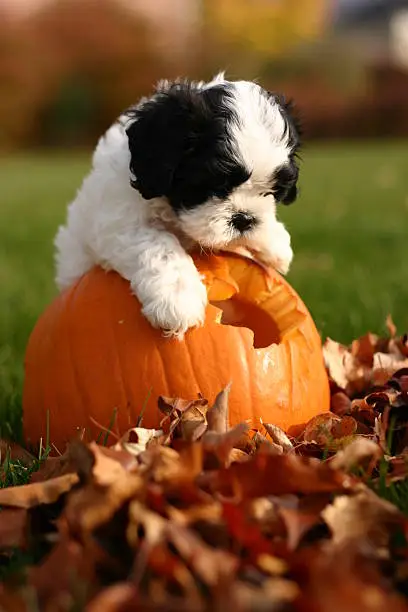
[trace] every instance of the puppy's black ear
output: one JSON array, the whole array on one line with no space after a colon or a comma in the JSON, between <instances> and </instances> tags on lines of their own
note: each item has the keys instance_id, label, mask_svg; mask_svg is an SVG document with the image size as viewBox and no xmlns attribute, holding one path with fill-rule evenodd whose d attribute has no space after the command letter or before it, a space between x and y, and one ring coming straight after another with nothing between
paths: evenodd
<instances>
[{"instance_id":1,"label":"puppy's black ear","mask_svg":"<svg viewBox=\"0 0 408 612\"><path fill-rule=\"evenodd\" d=\"M282 201L283 204L288 205L293 203L297 199L298 193L298 189L296 185L292 185L287 192L283 200Z\"/></svg>"},{"instance_id":2,"label":"puppy's black ear","mask_svg":"<svg viewBox=\"0 0 408 612\"><path fill-rule=\"evenodd\" d=\"M288 205L292 203L296 200L298 193L297 183L299 174L299 169L294 159L291 159L289 163L279 168L275 174L274 181L275 182L274 191L276 201Z\"/></svg>"},{"instance_id":3,"label":"puppy's black ear","mask_svg":"<svg viewBox=\"0 0 408 612\"><path fill-rule=\"evenodd\" d=\"M150 99L127 112L131 122L126 131L131 155L130 169L135 178L131 182L132 186L139 191L145 200L168 195L171 187L174 174L184 152L187 133L189 128L189 118L195 98L199 95L192 85L185 83L174 83L166 86Z\"/></svg>"}]
</instances>

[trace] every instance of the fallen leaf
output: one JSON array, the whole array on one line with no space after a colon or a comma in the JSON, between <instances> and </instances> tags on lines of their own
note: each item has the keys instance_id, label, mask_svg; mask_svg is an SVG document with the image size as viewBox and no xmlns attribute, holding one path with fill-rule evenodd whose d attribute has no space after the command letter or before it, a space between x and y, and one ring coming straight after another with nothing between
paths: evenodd
<instances>
[{"instance_id":1,"label":"fallen leaf","mask_svg":"<svg viewBox=\"0 0 408 612\"><path fill-rule=\"evenodd\" d=\"M224 433L218 433L215 431L207 431L202 438L203 449L207 454L210 453L214 454L217 458L221 465L227 464L230 454L234 447L241 439L244 433L248 431L249 427L246 423L241 423L230 429Z\"/></svg>"},{"instance_id":2,"label":"fallen leaf","mask_svg":"<svg viewBox=\"0 0 408 612\"><path fill-rule=\"evenodd\" d=\"M408 458L406 454L397 457L393 457L388 460L388 465L389 469L387 474L386 479L387 486L389 486L394 482L403 481L408 478Z\"/></svg>"},{"instance_id":3,"label":"fallen leaf","mask_svg":"<svg viewBox=\"0 0 408 612\"><path fill-rule=\"evenodd\" d=\"M31 508L40 504L49 504L54 502L64 493L68 492L79 480L77 474L66 474L47 481L18 486L0 489L0 506L8 506L22 508Z\"/></svg>"},{"instance_id":4,"label":"fallen leaf","mask_svg":"<svg viewBox=\"0 0 408 612\"><path fill-rule=\"evenodd\" d=\"M178 552L181 558L183 558L187 565L192 568L201 581L208 586L215 587L219 581L221 576L229 575L233 577L238 565L238 560L231 554L221 550L212 549L208 546L195 534L183 526L170 523L168 523L166 536L168 540Z\"/></svg>"},{"instance_id":5,"label":"fallen leaf","mask_svg":"<svg viewBox=\"0 0 408 612\"><path fill-rule=\"evenodd\" d=\"M92 476L96 483L102 486L116 485L126 479L127 472L131 471L135 471L137 467L137 463L133 454L126 452L122 450L110 449L106 447L98 446L95 442L89 443L89 449L92 453L95 460L92 471Z\"/></svg>"},{"instance_id":6,"label":"fallen leaf","mask_svg":"<svg viewBox=\"0 0 408 612\"><path fill-rule=\"evenodd\" d=\"M378 340L378 336L371 333L367 333L367 334L353 341L351 347L351 354L355 357L362 363L370 367L372 366L374 354L376 351Z\"/></svg>"},{"instance_id":7,"label":"fallen leaf","mask_svg":"<svg viewBox=\"0 0 408 612\"><path fill-rule=\"evenodd\" d=\"M281 455L257 454L245 463L236 463L231 465L229 469L221 469L214 477L211 484L214 490L226 495L232 495L237 499L249 499L271 495L282 495L290 493L313 493L329 491L333 492L345 490L352 486L353 481L349 477L337 470L332 469L328 464L323 463L316 459L301 457L293 454Z\"/></svg>"},{"instance_id":8,"label":"fallen leaf","mask_svg":"<svg viewBox=\"0 0 408 612\"><path fill-rule=\"evenodd\" d=\"M391 314L388 314L386 318L386 326L389 334L391 338L395 338L397 332L397 328L392 318Z\"/></svg>"},{"instance_id":9,"label":"fallen leaf","mask_svg":"<svg viewBox=\"0 0 408 612\"><path fill-rule=\"evenodd\" d=\"M322 517L329 527L333 537L332 542L336 546L352 541L363 543L368 542L377 547L386 546L393 529L402 524L403 516L395 506L389 502L380 498L372 491L361 484L359 490L349 496L338 496L331 505L327 506L322 512Z\"/></svg>"},{"instance_id":10,"label":"fallen leaf","mask_svg":"<svg viewBox=\"0 0 408 612\"><path fill-rule=\"evenodd\" d=\"M129 510L129 523L126 535L128 541L130 545L136 548L141 544L139 527L143 526L143 540L147 542L150 547L163 541L167 525L166 519L144 507L138 500L134 500L130 503Z\"/></svg>"},{"instance_id":11,"label":"fallen leaf","mask_svg":"<svg viewBox=\"0 0 408 612\"><path fill-rule=\"evenodd\" d=\"M272 575L282 575L288 573L289 567L287 563L281 559L267 554L260 554L257 559L257 565L265 572Z\"/></svg>"},{"instance_id":12,"label":"fallen leaf","mask_svg":"<svg viewBox=\"0 0 408 612\"><path fill-rule=\"evenodd\" d=\"M292 572L301 579L302 589L299 597L296 602L296 612L327 612L382 612L387 609L396 612L407 612L407 607L403 598L389 588L381 573L377 562L368 554L364 556L361 552L361 548L353 544L348 546L331 549L326 548L323 554L317 554L316 550L305 550L298 554Z\"/></svg>"},{"instance_id":13,"label":"fallen leaf","mask_svg":"<svg viewBox=\"0 0 408 612\"><path fill-rule=\"evenodd\" d=\"M41 464L40 469L32 474L30 481L31 483L40 482L68 474L77 473L81 478L86 479L90 477L94 462L94 458L88 447L81 442L76 441L68 444L64 454L57 456L48 456Z\"/></svg>"},{"instance_id":14,"label":"fallen leaf","mask_svg":"<svg viewBox=\"0 0 408 612\"><path fill-rule=\"evenodd\" d=\"M405 334L396 340L398 349L401 354L405 357L408 357L408 334Z\"/></svg>"},{"instance_id":15,"label":"fallen leaf","mask_svg":"<svg viewBox=\"0 0 408 612\"><path fill-rule=\"evenodd\" d=\"M291 506L279 505L279 514L284 521L287 532L287 545L290 550L295 550L305 534L322 521L320 514L329 502L329 498L327 494L320 494L300 499L296 503L296 507Z\"/></svg>"},{"instance_id":16,"label":"fallen leaf","mask_svg":"<svg viewBox=\"0 0 408 612\"><path fill-rule=\"evenodd\" d=\"M341 423L341 418L329 412L316 415L316 416L309 420L309 421L306 425L303 435L303 440L306 442L313 442L319 445L327 448L331 445L333 437L332 431L335 424Z\"/></svg>"},{"instance_id":17,"label":"fallen leaf","mask_svg":"<svg viewBox=\"0 0 408 612\"><path fill-rule=\"evenodd\" d=\"M223 502L223 517L226 522L229 534L240 548L245 548L248 556L255 562L259 555L264 554L271 554L273 549L270 541L266 538L258 524L254 523L246 513L246 509L244 504L239 504Z\"/></svg>"},{"instance_id":18,"label":"fallen leaf","mask_svg":"<svg viewBox=\"0 0 408 612\"><path fill-rule=\"evenodd\" d=\"M292 443L284 431L279 427L271 423L266 423L261 418L261 422L264 427L274 443L282 447L285 452L292 452L294 447Z\"/></svg>"},{"instance_id":19,"label":"fallen leaf","mask_svg":"<svg viewBox=\"0 0 408 612\"><path fill-rule=\"evenodd\" d=\"M350 412L351 408L351 401L345 392L340 391L331 395L331 406L330 411L339 417L342 417Z\"/></svg>"},{"instance_id":20,"label":"fallen leaf","mask_svg":"<svg viewBox=\"0 0 408 612\"><path fill-rule=\"evenodd\" d=\"M0 550L3 550L13 548L24 548L26 543L27 535L28 531L27 527L27 510L23 508L5 509L0 512Z\"/></svg>"},{"instance_id":21,"label":"fallen leaf","mask_svg":"<svg viewBox=\"0 0 408 612\"><path fill-rule=\"evenodd\" d=\"M152 441L156 441L163 436L164 432L160 428L159 430L153 429L148 429L140 427L136 427L127 431L112 448L116 451L120 451L123 450L132 455L137 456L142 452L146 450L147 447Z\"/></svg>"},{"instance_id":22,"label":"fallen leaf","mask_svg":"<svg viewBox=\"0 0 408 612\"><path fill-rule=\"evenodd\" d=\"M338 422L333 423L332 430L331 429L332 436L336 439L344 438L347 437L352 436L356 433L357 429L357 422L352 416L346 415L341 418L342 419Z\"/></svg>"},{"instance_id":23,"label":"fallen leaf","mask_svg":"<svg viewBox=\"0 0 408 612\"><path fill-rule=\"evenodd\" d=\"M28 601L29 601L29 597L27 593L23 591L17 592L16 589L12 589L11 587L0 584L0 612L31 612Z\"/></svg>"},{"instance_id":24,"label":"fallen leaf","mask_svg":"<svg viewBox=\"0 0 408 612\"><path fill-rule=\"evenodd\" d=\"M111 586L104 589L85 607L85 612L130 612L134 611L139 599L138 589L131 582L119 582ZM140 609L143 609L142 605Z\"/></svg>"},{"instance_id":25,"label":"fallen leaf","mask_svg":"<svg viewBox=\"0 0 408 612\"><path fill-rule=\"evenodd\" d=\"M351 443L337 453L331 460L331 465L334 469L338 469L346 471L350 471L354 467L361 465L367 459L375 463L380 459L383 453L377 443L369 439L362 437L356 437Z\"/></svg>"},{"instance_id":26,"label":"fallen leaf","mask_svg":"<svg viewBox=\"0 0 408 612\"><path fill-rule=\"evenodd\" d=\"M294 582L290 580L279 578L270 578L264 580L261 585L254 586L251 584L238 581L234 584L232 596L234 597L234 608L241 610L246 610L252 612L264 612L268 611L277 612L283 610L290 610L298 596L300 591L298 585ZM227 609L227 605L224 605L222 609Z\"/></svg>"},{"instance_id":27,"label":"fallen leaf","mask_svg":"<svg viewBox=\"0 0 408 612\"><path fill-rule=\"evenodd\" d=\"M351 392L360 392L365 389L370 382L371 378L371 367L359 360L346 346L327 338L323 346L323 354L326 366L330 376L337 384L341 388Z\"/></svg>"},{"instance_id":28,"label":"fallen leaf","mask_svg":"<svg viewBox=\"0 0 408 612\"><path fill-rule=\"evenodd\" d=\"M229 395L231 387L231 383L229 383L216 397L214 404L207 412L206 416L208 424L208 428L210 431L214 431L218 433L224 433L228 430L229 424Z\"/></svg>"},{"instance_id":29,"label":"fallen leaf","mask_svg":"<svg viewBox=\"0 0 408 612\"><path fill-rule=\"evenodd\" d=\"M89 555L85 554L82 546L77 542L63 537L41 564L30 569L28 573L27 582L37 595L39 610L66 610L73 609L84 596L84 585L88 589L88 598L98 586L96 564L98 560ZM64 608L60 607L63 603Z\"/></svg>"},{"instance_id":30,"label":"fallen leaf","mask_svg":"<svg viewBox=\"0 0 408 612\"><path fill-rule=\"evenodd\" d=\"M406 358L400 354L375 353L373 363L373 383L376 385L384 385L399 369L408 368L408 358Z\"/></svg>"},{"instance_id":31,"label":"fallen leaf","mask_svg":"<svg viewBox=\"0 0 408 612\"><path fill-rule=\"evenodd\" d=\"M237 448L233 448L230 452L227 462L228 465L235 462L244 462L248 460L249 460L250 456L248 454L241 450Z\"/></svg>"},{"instance_id":32,"label":"fallen leaf","mask_svg":"<svg viewBox=\"0 0 408 612\"><path fill-rule=\"evenodd\" d=\"M257 453L278 454L283 454L284 450L282 446L273 442L261 434L260 432L256 431L253 437L253 441L255 445Z\"/></svg>"},{"instance_id":33,"label":"fallen leaf","mask_svg":"<svg viewBox=\"0 0 408 612\"><path fill-rule=\"evenodd\" d=\"M158 407L167 417L161 421L160 427L163 429L168 419L170 423L168 437L166 441L170 441L174 437L180 437L185 440L194 441L198 439L203 435L207 428L206 414L208 409L208 401L202 397L195 400L184 400L177 398L168 398L160 396L158 400Z\"/></svg>"}]
</instances>

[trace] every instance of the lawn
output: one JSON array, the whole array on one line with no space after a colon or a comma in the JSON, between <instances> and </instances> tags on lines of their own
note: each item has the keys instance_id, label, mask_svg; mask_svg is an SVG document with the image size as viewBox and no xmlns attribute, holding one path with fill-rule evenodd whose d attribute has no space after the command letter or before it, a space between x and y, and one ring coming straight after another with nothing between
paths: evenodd
<instances>
[{"instance_id":1,"label":"lawn","mask_svg":"<svg viewBox=\"0 0 408 612\"><path fill-rule=\"evenodd\" d=\"M400 330L408 329L408 275L406 264L408 217L408 144L380 142L367 145L348 144L312 147L303 154L302 196L294 206L282 209L282 216L292 233L295 257L289 279L309 307L322 334L347 342L367 330L382 331L385 317L391 311ZM52 153L48 155L36 154L3 158L0 167L0 411L1 435L18 434L19 430L24 349L30 332L39 314L55 293L53 280L52 241L57 227L64 217L66 204L72 198L89 163L88 154L66 155Z\"/></svg>"}]
</instances>

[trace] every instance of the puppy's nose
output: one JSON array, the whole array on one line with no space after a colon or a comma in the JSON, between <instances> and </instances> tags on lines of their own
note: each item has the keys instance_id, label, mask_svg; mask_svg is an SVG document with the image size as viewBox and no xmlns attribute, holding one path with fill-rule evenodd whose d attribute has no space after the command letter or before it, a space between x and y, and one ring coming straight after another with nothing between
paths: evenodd
<instances>
[{"instance_id":1,"label":"puppy's nose","mask_svg":"<svg viewBox=\"0 0 408 612\"><path fill-rule=\"evenodd\" d=\"M237 230L242 233L251 229L255 224L255 218L251 214L244 212L237 212L232 216L231 221L232 226Z\"/></svg>"}]
</instances>

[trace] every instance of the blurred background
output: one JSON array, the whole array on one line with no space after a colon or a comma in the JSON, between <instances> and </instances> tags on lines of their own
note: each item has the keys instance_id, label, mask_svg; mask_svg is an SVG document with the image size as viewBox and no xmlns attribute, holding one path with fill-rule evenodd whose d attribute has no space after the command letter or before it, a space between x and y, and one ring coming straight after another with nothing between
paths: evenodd
<instances>
[{"instance_id":1,"label":"blurred background","mask_svg":"<svg viewBox=\"0 0 408 612\"><path fill-rule=\"evenodd\" d=\"M190 75L196 78L207 78L222 66L232 78L256 78L269 89L279 89L296 98L307 125L307 136L314 139L399 137L408 135L408 3L404 0L0 0L0 146L9 150L25 147L61 147L90 145L121 110L151 90L154 82L164 76Z\"/></svg>"},{"instance_id":2,"label":"blurred background","mask_svg":"<svg viewBox=\"0 0 408 612\"><path fill-rule=\"evenodd\" d=\"M90 152L99 136L122 110L150 91L158 78L182 76L205 80L224 68L228 78L256 79L266 88L293 96L304 125L305 143L302 155L301 197L296 204L280 211L293 236L295 258L289 279L311 310L321 333L346 342L369 329L381 332L386 315L391 311L400 330L408 329L408 277L406 264L408 219L408 0L0 0L0 409L9 411L20 405L23 354L27 339L37 317L55 293L53 278L53 236L88 167Z\"/></svg>"}]
</instances>

